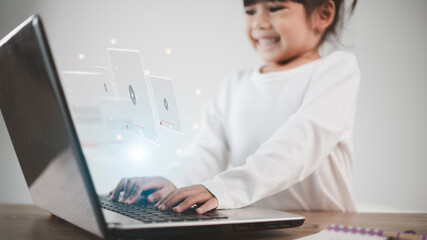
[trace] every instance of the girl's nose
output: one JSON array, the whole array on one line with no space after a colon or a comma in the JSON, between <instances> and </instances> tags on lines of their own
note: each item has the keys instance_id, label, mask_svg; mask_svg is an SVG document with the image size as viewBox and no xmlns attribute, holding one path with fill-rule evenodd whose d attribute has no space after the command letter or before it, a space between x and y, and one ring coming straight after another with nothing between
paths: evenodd
<instances>
[{"instance_id":1,"label":"girl's nose","mask_svg":"<svg viewBox=\"0 0 427 240\"><path fill-rule=\"evenodd\" d=\"M261 13L256 14L254 20L252 24L252 28L265 29L270 29L272 26L268 14L264 12L259 12Z\"/></svg>"}]
</instances>

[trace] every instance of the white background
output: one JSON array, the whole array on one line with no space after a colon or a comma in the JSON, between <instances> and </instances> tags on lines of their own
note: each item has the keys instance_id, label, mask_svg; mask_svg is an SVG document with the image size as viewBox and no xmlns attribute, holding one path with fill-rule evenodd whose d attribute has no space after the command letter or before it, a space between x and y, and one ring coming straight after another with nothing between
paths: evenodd
<instances>
[{"instance_id":1,"label":"white background","mask_svg":"<svg viewBox=\"0 0 427 240\"><path fill-rule=\"evenodd\" d=\"M163 140L161 146L150 150L143 163L130 162L125 158L114 165L103 164L106 179L103 188L109 188L122 176L153 174L161 171L162 162L171 163L177 158L176 149L182 149L195 135L194 124L198 124L201 110L206 101L215 95L220 82L226 74L234 70L253 66L261 62L246 41L243 29L244 23L242 0L188 0L88 1L84 0L62 1L36 0L0 0L0 36L2 37L30 15L36 13L41 14L58 70L93 71L92 65L107 66L106 47L112 47L136 49L142 52L144 67L156 75L166 75L174 79L178 102L183 120L184 135L180 136L167 132L159 132ZM362 79L358 103L355 136L356 159L354 169L354 192L359 211L416 211L427 212L427 193L425 185L427 181L427 76L427 29L424 25L427 21L427 0L400 1L396 0L366 0L359 2L354 16L346 28L342 43L357 56L362 72ZM15 203L32 203L3 119L0 116L0 202ZM109 42L113 37L118 42L114 46ZM84 61L77 58L80 53L85 55ZM165 54L165 48L171 48L171 54ZM201 91L200 95L195 94L196 89Z\"/></svg>"}]
</instances>

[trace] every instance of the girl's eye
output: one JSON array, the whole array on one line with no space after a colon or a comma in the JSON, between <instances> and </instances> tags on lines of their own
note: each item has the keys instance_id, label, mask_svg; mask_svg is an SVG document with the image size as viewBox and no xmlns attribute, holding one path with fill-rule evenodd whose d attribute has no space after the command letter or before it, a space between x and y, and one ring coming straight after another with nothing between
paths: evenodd
<instances>
[{"instance_id":1,"label":"girl's eye","mask_svg":"<svg viewBox=\"0 0 427 240\"><path fill-rule=\"evenodd\" d=\"M246 15L254 15L255 14L255 10L251 9L246 9L248 10L245 10Z\"/></svg>"},{"instance_id":2,"label":"girl's eye","mask_svg":"<svg viewBox=\"0 0 427 240\"><path fill-rule=\"evenodd\" d=\"M272 12L276 12L281 10L285 8L284 6L273 6L269 8L269 11Z\"/></svg>"}]
</instances>

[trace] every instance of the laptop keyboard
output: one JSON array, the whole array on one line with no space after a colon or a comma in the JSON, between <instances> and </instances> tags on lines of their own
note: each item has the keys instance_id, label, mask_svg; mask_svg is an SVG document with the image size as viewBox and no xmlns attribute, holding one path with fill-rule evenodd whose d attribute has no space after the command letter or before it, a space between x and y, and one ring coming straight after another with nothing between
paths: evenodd
<instances>
[{"instance_id":1,"label":"laptop keyboard","mask_svg":"<svg viewBox=\"0 0 427 240\"><path fill-rule=\"evenodd\" d=\"M191 208L187 210L182 213L175 213L171 210L161 211L155 208L153 204L149 202L144 198L140 198L132 204L126 204L110 200L108 196L100 196L101 207L108 210L139 220L145 223L157 223L174 222L193 221L197 221L226 219L228 218L226 215L218 213L217 211L211 211L204 214L200 215L195 212L195 208Z\"/></svg>"}]
</instances>

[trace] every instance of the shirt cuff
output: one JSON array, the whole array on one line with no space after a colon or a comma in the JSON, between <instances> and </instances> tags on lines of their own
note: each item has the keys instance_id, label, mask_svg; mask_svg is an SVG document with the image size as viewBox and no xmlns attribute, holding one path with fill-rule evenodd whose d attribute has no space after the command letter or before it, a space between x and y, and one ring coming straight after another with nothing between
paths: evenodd
<instances>
[{"instance_id":1,"label":"shirt cuff","mask_svg":"<svg viewBox=\"0 0 427 240\"><path fill-rule=\"evenodd\" d=\"M217 209L226 209L227 207L226 200L223 194L224 188L220 187L218 183L214 183L213 181L206 181L201 183L211 194L215 196L218 201L218 205Z\"/></svg>"}]
</instances>

